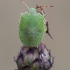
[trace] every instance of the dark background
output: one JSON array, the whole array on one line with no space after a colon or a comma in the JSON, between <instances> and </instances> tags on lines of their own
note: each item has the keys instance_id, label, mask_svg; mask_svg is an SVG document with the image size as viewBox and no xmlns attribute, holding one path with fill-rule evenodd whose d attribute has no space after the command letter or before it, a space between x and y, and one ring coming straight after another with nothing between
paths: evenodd
<instances>
[{"instance_id":1,"label":"dark background","mask_svg":"<svg viewBox=\"0 0 70 70\"><path fill-rule=\"evenodd\" d=\"M50 32L54 39L54 42L46 33L44 36L43 40L42 40L46 45L48 49L50 49L53 55L54 57L55 55L55 60L54 67L50 70L69 70L70 68L70 0L24 0L25 3L30 7L35 7L36 5L37 4L46 6L47 5L54 5L54 7L53 8L49 8L45 10L46 16L47 21L48 19ZM0 0L0 70L13 70L17 67L15 62L13 61L13 57L17 55L22 45L22 44L19 38L18 33L18 24L20 16L20 13L23 13L29 10L18 0Z\"/></svg>"}]
</instances>

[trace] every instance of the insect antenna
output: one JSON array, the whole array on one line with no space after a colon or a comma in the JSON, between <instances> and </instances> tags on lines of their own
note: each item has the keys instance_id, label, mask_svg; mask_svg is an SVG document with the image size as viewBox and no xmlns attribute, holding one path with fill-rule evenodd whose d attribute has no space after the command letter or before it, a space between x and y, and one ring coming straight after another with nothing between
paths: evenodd
<instances>
[{"instance_id":1,"label":"insect antenna","mask_svg":"<svg viewBox=\"0 0 70 70\"><path fill-rule=\"evenodd\" d=\"M23 0L19 0L26 6L29 10L29 8L25 3Z\"/></svg>"},{"instance_id":2,"label":"insect antenna","mask_svg":"<svg viewBox=\"0 0 70 70\"><path fill-rule=\"evenodd\" d=\"M54 7L53 5L49 6L45 6L45 8Z\"/></svg>"},{"instance_id":3,"label":"insect antenna","mask_svg":"<svg viewBox=\"0 0 70 70\"><path fill-rule=\"evenodd\" d=\"M47 8L54 7L53 5L49 6L42 6L43 9Z\"/></svg>"}]
</instances>

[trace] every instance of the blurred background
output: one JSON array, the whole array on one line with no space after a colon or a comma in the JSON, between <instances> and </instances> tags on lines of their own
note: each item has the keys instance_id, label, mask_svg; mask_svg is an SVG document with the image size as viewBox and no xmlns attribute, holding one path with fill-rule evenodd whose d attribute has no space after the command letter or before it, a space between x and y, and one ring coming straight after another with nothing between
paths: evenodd
<instances>
[{"instance_id":1,"label":"blurred background","mask_svg":"<svg viewBox=\"0 0 70 70\"><path fill-rule=\"evenodd\" d=\"M46 19L48 20L49 24L49 29L52 36L54 40L54 42L46 33L44 36L43 41L42 39L43 43L45 43L48 49L50 49L52 54L55 58L54 64L52 68L50 69L53 70L69 70L70 68L70 0L24 0L25 3L30 7L35 7L36 5L36 4L45 6L48 5L54 5L54 7L52 8L47 8L45 11ZM14 60L13 57L17 55L22 45L21 41L20 40L18 34L18 24L20 16L20 13L23 13L29 10L19 1L21 0L0 0L0 69L3 70L15 70L13 69L17 68L16 63L12 60Z\"/></svg>"}]
</instances>

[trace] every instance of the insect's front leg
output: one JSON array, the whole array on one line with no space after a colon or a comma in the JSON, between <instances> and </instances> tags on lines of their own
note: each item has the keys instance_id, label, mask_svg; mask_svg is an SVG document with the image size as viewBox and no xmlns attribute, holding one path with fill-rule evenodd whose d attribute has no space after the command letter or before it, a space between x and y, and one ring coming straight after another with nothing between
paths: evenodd
<instances>
[{"instance_id":1,"label":"insect's front leg","mask_svg":"<svg viewBox=\"0 0 70 70\"><path fill-rule=\"evenodd\" d=\"M47 20L45 20L44 23L46 24L47 28L46 32L51 38L52 39L53 39L50 33L49 32L49 25Z\"/></svg>"}]
</instances>

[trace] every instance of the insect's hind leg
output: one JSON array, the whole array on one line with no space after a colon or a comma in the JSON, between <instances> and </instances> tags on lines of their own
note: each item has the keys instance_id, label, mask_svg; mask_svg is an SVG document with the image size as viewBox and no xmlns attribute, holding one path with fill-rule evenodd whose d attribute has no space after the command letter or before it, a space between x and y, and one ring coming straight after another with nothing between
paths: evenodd
<instances>
[{"instance_id":1,"label":"insect's hind leg","mask_svg":"<svg viewBox=\"0 0 70 70\"><path fill-rule=\"evenodd\" d=\"M45 20L45 23L47 27L46 33L52 38L50 39L53 39L50 33L49 32L49 25L47 20Z\"/></svg>"}]
</instances>

